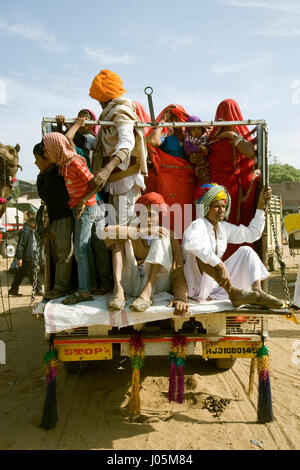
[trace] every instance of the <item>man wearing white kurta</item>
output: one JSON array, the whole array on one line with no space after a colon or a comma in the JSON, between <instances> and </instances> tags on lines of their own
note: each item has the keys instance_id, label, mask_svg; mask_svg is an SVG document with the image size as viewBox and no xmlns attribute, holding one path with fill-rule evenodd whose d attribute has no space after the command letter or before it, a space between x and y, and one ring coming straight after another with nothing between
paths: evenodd
<instances>
[{"instance_id":1,"label":"man wearing white kurta","mask_svg":"<svg viewBox=\"0 0 300 470\"><path fill-rule=\"evenodd\" d=\"M203 190L204 194L198 199L203 217L196 218L184 233L182 247L185 260L184 271L188 286L188 296L200 302L209 299L224 299L229 297L235 307L248 303L261 305L271 308L280 308L283 302L264 292L261 287L261 281L268 277L268 272L255 251L250 246L242 246L227 260L223 263L222 258L226 250L228 243L238 244L247 243L253 243L261 237L265 223L265 215L264 211L265 199L271 197L271 190L266 192L262 191L260 195L255 216L247 227L243 225L237 226L223 220L228 217L230 209L230 196L224 187L214 184L208 184Z\"/></svg>"}]
</instances>

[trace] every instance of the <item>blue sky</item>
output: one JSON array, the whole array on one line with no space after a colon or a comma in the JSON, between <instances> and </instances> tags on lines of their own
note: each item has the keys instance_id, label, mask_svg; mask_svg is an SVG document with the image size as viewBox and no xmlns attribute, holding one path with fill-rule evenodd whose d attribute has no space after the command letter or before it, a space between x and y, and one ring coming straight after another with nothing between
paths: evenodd
<instances>
[{"instance_id":1,"label":"blue sky","mask_svg":"<svg viewBox=\"0 0 300 470\"><path fill-rule=\"evenodd\" d=\"M279 161L300 168L300 67L299 56L300 34L300 2L296 0L255 0L181 0L148 1L140 0L90 0L86 2L75 0L52 0L48 3L37 0L0 0L0 141L9 144L21 143L20 162L24 170L18 174L19 179L34 180L39 172L34 164L32 148L41 138L41 117L62 114L73 118L79 109L88 107L100 115L100 108L97 102L89 97L89 89L94 76L103 68L110 69L121 75L129 98L139 101L148 109L144 88L149 85L154 88L153 101L156 115L169 103L179 103L191 114L196 114L203 120L213 120L218 103L227 97L238 101L245 119L266 119L269 131L269 148Z\"/></svg>"}]
</instances>

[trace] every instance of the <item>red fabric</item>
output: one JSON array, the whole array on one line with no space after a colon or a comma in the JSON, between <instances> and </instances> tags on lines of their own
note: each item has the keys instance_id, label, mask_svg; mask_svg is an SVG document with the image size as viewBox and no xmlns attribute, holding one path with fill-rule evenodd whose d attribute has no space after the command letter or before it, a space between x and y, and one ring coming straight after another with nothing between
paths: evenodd
<instances>
[{"instance_id":1,"label":"red fabric","mask_svg":"<svg viewBox=\"0 0 300 470\"><path fill-rule=\"evenodd\" d=\"M150 193L146 193L139 198L136 202L136 204L142 204L146 206L156 205L160 207L162 211L163 214L167 212L167 206L164 199L162 195L155 192L148 192Z\"/></svg>"},{"instance_id":2,"label":"red fabric","mask_svg":"<svg viewBox=\"0 0 300 470\"><path fill-rule=\"evenodd\" d=\"M193 198L195 188L197 180L194 173L194 167L181 158L172 156L164 152L158 147L152 147L148 149L155 168L149 170L149 176L146 183L147 188L147 192L154 191L162 195L167 205L171 206L176 203L180 205L182 209L182 219L177 223L173 213L170 214L170 223L169 228L175 232L181 241L181 235L180 230L185 230L191 222L187 212L186 221L184 215L184 204L191 204L192 217L195 218L195 210ZM166 109L172 108L172 111L176 118L176 121L184 122L188 119L189 115L182 106L175 104L171 104L164 109L156 118L156 122L160 122L162 116ZM164 131L169 132L170 128L165 128Z\"/></svg>"},{"instance_id":3,"label":"red fabric","mask_svg":"<svg viewBox=\"0 0 300 470\"><path fill-rule=\"evenodd\" d=\"M139 102L133 101L136 107L136 112L140 121L141 122L146 123L150 123L151 121L150 117L149 116L142 105ZM152 130L152 128L148 127L150 128L145 127L144 129L143 127L144 133L144 135L147 136Z\"/></svg>"},{"instance_id":4,"label":"red fabric","mask_svg":"<svg viewBox=\"0 0 300 470\"><path fill-rule=\"evenodd\" d=\"M157 116L156 121L157 122L161 121L161 117L166 110L170 108L172 108L172 113L177 117L180 122L186 122L186 121L190 116L182 106L178 104L171 104L169 105L161 111L161 113Z\"/></svg>"},{"instance_id":5,"label":"red fabric","mask_svg":"<svg viewBox=\"0 0 300 470\"><path fill-rule=\"evenodd\" d=\"M193 198L195 202L207 193L212 188L207 185L206 187L203 187L203 185L197 185L197 186L194 193L194 198Z\"/></svg>"},{"instance_id":6,"label":"red fabric","mask_svg":"<svg viewBox=\"0 0 300 470\"><path fill-rule=\"evenodd\" d=\"M71 209L77 206L83 196L87 193L89 181L93 178L93 174L88 170L87 164L78 159L73 161L67 166L62 166L62 175L65 181L66 188L68 192L69 196L69 205ZM96 204L96 195L94 195L86 202L86 206L90 206Z\"/></svg>"},{"instance_id":7,"label":"red fabric","mask_svg":"<svg viewBox=\"0 0 300 470\"><path fill-rule=\"evenodd\" d=\"M212 143L210 147L209 161L210 177L211 180L226 187L231 197L231 211L229 217L228 222L239 225L240 224L249 225L254 215L254 198L257 181L257 177L254 181L250 190L251 181L253 177L254 163L254 159L249 159L240 153L236 147L231 143L229 139L223 139L219 142ZM215 120L234 121L244 121L241 111L237 102L233 100L229 99L221 102L216 110ZM235 131L248 141L252 140L248 126L234 126ZM209 137L210 142L214 141L216 136L220 131L220 127L214 127ZM240 245L234 245L229 247L224 258L225 259L238 249ZM246 200L241 200L247 196Z\"/></svg>"},{"instance_id":8,"label":"red fabric","mask_svg":"<svg viewBox=\"0 0 300 470\"><path fill-rule=\"evenodd\" d=\"M221 102L218 106L215 116L215 121L223 120L224 121L242 121L244 120L238 103L234 100L230 99L226 99ZM249 129L246 125L241 126L234 126L235 130L239 134L244 138L251 141L251 135ZM211 140L220 129L220 127L213 127L212 131L211 131L209 139Z\"/></svg>"},{"instance_id":9,"label":"red fabric","mask_svg":"<svg viewBox=\"0 0 300 470\"><path fill-rule=\"evenodd\" d=\"M168 205L179 204L182 209L181 227L178 225L176 231L176 222L173 214L171 212L170 227L177 234L180 240L181 236L180 230L185 230L191 222L188 218L185 222L184 213L184 204L191 204L192 214L193 220L195 216L195 210L193 197L194 195L194 189L197 181L194 172L194 168L186 161L178 157L171 156L158 148L157 151L158 158L155 163L157 178L155 182L155 192L161 194Z\"/></svg>"}]
</instances>

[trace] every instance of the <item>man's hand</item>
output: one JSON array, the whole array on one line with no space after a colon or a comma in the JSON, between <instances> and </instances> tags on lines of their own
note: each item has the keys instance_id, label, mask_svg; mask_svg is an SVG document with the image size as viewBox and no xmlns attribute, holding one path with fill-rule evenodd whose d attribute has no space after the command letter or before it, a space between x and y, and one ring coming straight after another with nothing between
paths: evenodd
<instances>
[{"instance_id":1,"label":"man's hand","mask_svg":"<svg viewBox=\"0 0 300 470\"><path fill-rule=\"evenodd\" d=\"M57 123L62 124L65 122L65 116L63 115L57 115L56 118L55 117Z\"/></svg>"},{"instance_id":2,"label":"man's hand","mask_svg":"<svg viewBox=\"0 0 300 470\"><path fill-rule=\"evenodd\" d=\"M77 208L77 214L76 218L78 221L80 217L84 211L86 206L86 202L82 200L78 203Z\"/></svg>"},{"instance_id":3,"label":"man's hand","mask_svg":"<svg viewBox=\"0 0 300 470\"><path fill-rule=\"evenodd\" d=\"M18 265L21 269L22 265L22 259L19 259L17 262Z\"/></svg>"},{"instance_id":4,"label":"man's hand","mask_svg":"<svg viewBox=\"0 0 300 470\"><path fill-rule=\"evenodd\" d=\"M269 186L267 189L265 188L262 189L260 193L257 205L257 209L264 210L265 208L266 202L271 198L272 194L272 190Z\"/></svg>"},{"instance_id":5,"label":"man's hand","mask_svg":"<svg viewBox=\"0 0 300 470\"><path fill-rule=\"evenodd\" d=\"M104 166L94 177L92 181L91 179L91 187L97 187L99 192L104 187L110 175L110 171L108 171Z\"/></svg>"},{"instance_id":6,"label":"man's hand","mask_svg":"<svg viewBox=\"0 0 300 470\"><path fill-rule=\"evenodd\" d=\"M149 236L153 237L155 239L166 238L170 236L170 234L169 230L165 228L160 226L153 227L149 226L151 227L141 227L139 230L140 236L141 238L145 238Z\"/></svg>"},{"instance_id":7,"label":"man's hand","mask_svg":"<svg viewBox=\"0 0 300 470\"><path fill-rule=\"evenodd\" d=\"M188 303L185 302L181 300L172 300L168 306L169 307L175 307L174 314L174 315L179 316L185 316L188 312L189 310Z\"/></svg>"},{"instance_id":8,"label":"man's hand","mask_svg":"<svg viewBox=\"0 0 300 470\"><path fill-rule=\"evenodd\" d=\"M217 275L216 280L218 284L226 290L231 287L230 277L227 269L224 263L221 261L216 267L217 271Z\"/></svg>"},{"instance_id":9,"label":"man's hand","mask_svg":"<svg viewBox=\"0 0 300 470\"><path fill-rule=\"evenodd\" d=\"M84 127L84 124L86 119L83 117L77 117L76 119L75 117L75 121L74 125L80 129Z\"/></svg>"}]
</instances>

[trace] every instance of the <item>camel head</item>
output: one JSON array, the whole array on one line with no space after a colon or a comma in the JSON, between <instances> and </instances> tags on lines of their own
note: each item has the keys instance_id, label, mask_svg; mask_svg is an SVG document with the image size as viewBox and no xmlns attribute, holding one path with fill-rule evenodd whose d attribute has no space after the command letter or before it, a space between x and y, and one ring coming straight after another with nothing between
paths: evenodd
<instances>
[{"instance_id":1,"label":"camel head","mask_svg":"<svg viewBox=\"0 0 300 470\"><path fill-rule=\"evenodd\" d=\"M9 176L13 179L16 175L17 171L19 167L19 158L18 154L20 150L20 145L16 144L15 146L7 145L0 143L0 177L4 177Z\"/></svg>"},{"instance_id":2,"label":"camel head","mask_svg":"<svg viewBox=\"0 0 300 470\"><path fill-rule=\"evenodd\" d=\"M7 206L7 200L12 190L12 179L14 179L16 175L18 168L21 168L19 164L19 158L18 154L20 150L20 145L16 144L15 146L7 145L0 143L0 218L4 213Z\"/></svg>"}]
</instances>

